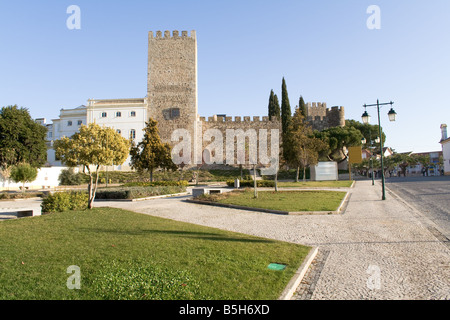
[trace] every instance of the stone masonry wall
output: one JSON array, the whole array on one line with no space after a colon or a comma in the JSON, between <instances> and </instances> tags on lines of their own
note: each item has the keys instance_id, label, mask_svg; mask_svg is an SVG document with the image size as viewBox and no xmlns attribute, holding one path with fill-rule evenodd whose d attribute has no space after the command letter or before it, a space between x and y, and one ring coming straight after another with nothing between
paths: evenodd
<instances>
[{"instance_id":1,"label":"stone masonry wall","mask_svg":"<svg viewBox=\"0 0 450 320\"><path fill-rule=\"evenodd\" d=\"M173 131L178 128L182 128L188 130L192 136L194 136L197 117L197 48L195 31L191 31L189 36L187 31L182 31L181 34L177 31L173 31L172 36L169 31L165 31L163 36L162 31L157 31L155 36L150 30L148 40L148 87L147 92L148 116L158 121L158 125L161 137L164 142L170 142L170 138ZM166 118L174 108L179 109L179 116L174 118Z\"/></svg>"},{"instance_id":2,"label":"stone masonry wall","mask_svg":"<svg viewBox=\"0 0 450 320\"><path fill-rule=\"evenodd\" d=\"M238 148L241 147L245 150L245 165L250 164L249 151L252 147L257 149L257 163L260 164L266 162L259 156L262 154L270 158L272 154L272 130L276 130L278 134L278 145L281 149L281 122L276 120L269 121L269 117L263 117L261 118L257 116L252 117L246 116L242 118L238 116L234 117L222 117L212 116L207 119L204 117L199 117L198 126L198 132L197 141L201 142L202 150L208 149L208 147L214 140L208 140L208 137L205 138L205 133L210 129L216 129L221 132L223 140L222 146L223 146L222 152L224 160L224 164L237 165L239 164L237 154ZM237 138L232 142L234 151L234 156L233 163L226 162L227 143L226 138L228 129L236 131L242 129L243 133L249 133L251 129L254 129L257 136L257 143L253 145L249 138L239 141ZM265 142L265 150L262 149Z\"/></svg>"}]
</instances>

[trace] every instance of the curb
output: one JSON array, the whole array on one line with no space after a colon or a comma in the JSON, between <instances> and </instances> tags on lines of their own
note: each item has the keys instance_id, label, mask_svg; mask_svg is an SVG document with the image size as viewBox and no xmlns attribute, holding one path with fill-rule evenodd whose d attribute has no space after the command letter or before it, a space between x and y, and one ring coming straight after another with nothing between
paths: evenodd
<instances>
[{"instance_id":1,"label":"curb","mask_svg":"<svg viewBox=\"0 0 450 320\"><path fill-rule=\"evenodd\" d=\"M278 299L279 300L290 300L298 287L312 262L316 256L318 252L318 247L313 247L307 256L290 281Z\"/></svg>"}]
</instances>

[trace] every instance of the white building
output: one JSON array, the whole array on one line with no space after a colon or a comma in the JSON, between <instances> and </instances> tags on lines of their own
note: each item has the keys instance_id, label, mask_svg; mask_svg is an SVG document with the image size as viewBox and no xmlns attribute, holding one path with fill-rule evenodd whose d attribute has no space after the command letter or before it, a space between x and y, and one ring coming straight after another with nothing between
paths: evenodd
<instances>
[{"instance_id":1,"label":"white building","mask_svg":"<svg viewBox=\"0 0 450 320\"><path fill-rule=\"evenodd\" d=\"M440 125L441 131L441 139L440 143L442 146L443 159L444 169L444 174L446 175L450 175L450 138L448 138L447 133L447 125L445 124Z\"/></svg>"},{"instance_id":2,"label":"white building","mask_svg":"<svg viewBox=\"0 0 450 320\"><path fill-rule=\"evenodd\" d=\"M73 109L61 109L59 119L52 119L52 124L46 124L48 131L47 137L49 142L49 147L47 157L48 164L52 166L62 166L61 162L55 159L55 151L51 148L53 145L53 141L65 137L69 137L76 133L82 125L87 125L91 123L96 123L101 126L105 126L113 128L124 137L128 139L130 138L139 143L143 138L143 131L147 117L147 110L145 98L139 98L137 99L114 99L102 100L90 99L87 106L83 105ZM107 169L116 170L129 170L129 157L123 166L112 166ZM43 123L45 125L45 118Z\"/></svg>"}]
</instances>

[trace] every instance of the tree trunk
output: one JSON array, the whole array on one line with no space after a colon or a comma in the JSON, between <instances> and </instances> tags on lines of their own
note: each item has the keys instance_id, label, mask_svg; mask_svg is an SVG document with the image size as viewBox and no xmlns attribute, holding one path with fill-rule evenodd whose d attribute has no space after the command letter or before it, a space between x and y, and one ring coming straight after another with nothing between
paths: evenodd
<instances>
[{"instance_id":1,"label":"tree trunk","mask_svg":"<svg viewBox=\"0 0 450 320\"><path fill-rule=\"evenodd\" d=\"M88 209L92 209L93 201L93 179L91 174L89 174L88 194Z\"/></svg>"},{"instance_id":2,"label":"tree trunk","mask_svg":"<svg viewBox=\"0 0 450 320\"><path fill-rule=\"evenodd\" d=\"M306 182L306 166L304 166L303 169L303 182Z\"/></svg>"},{"instance_id":3,"label":"tree trunk","mask_svg":"<svg viewBox=\"0 0 450 320\"><path fill-rule=\"evenodd\" d=\"M254 198L258 198L257 189L256 171L256 165L253 165L254 181Z\"/></svg>"},{"instance_id":4,"label":"tree trunk","mask_svg":"<svg viewBox=\"0 0 450 320\"><path fill-rule=\"evenodd\" d=\"M98 173L99 167L97 165L96 172L95 184L93 186L93 179L91 174L90 177L89 192L88 209L92 209L95 198L96 193L98 184L99 172Z\"/></svg>"},{"instance_id":5,"label":"tree trunk","mask_svg":"<svg viewBox=\"0 0 450 320\"><path fill-rule=\"evenodd\" d=\"M296 177L296 182L299 182L299 173L300 167L297 166Z\"/></svg>"},{"instance_id":6,"label":"tree trunk","mask_svg":"<svg viewBox=\"0 0 450 320\"><path fill-rule=\"evenodd\" d=\"M278 170L276 170L275 177L275 192L278 192L278 186L277 182L278 178Z\"/></svg>"},{"instance_id":7,"label":"tree trunk","mask_svg":"<svg viewBox=\"0 0 450 320\"><path fill-rule=\"evenodd\" d=\"M150 182L153 182L153 168L150 168Z\"/></svg>"}]
</instances>

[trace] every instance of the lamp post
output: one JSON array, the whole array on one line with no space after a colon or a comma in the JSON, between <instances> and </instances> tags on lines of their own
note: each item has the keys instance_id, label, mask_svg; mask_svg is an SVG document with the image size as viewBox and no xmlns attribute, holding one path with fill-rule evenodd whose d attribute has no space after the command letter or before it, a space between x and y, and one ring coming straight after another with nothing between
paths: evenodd
<instances>
[{"instance_id":1,"label":"lamp post","mask_svg":"<svg viewBox=\"0 0 450 320\"><path fill-rule=\"evenodd\" d=\"M365 104L364 105L365 110L362 116L362 120L364 124L368 124L370 121L370 116L367 112L366 108L368 107L372 107L376 106L377 108L378 121L379 133L380 148L381 156L381 166L382 194L382 200L386 200L385 193L385 185L384 166L383 143L381 127L380 122L380 106L389 105L391 105L391 108L389 112L388 111L388 116L390 121L395 121L396 119L396 113L393 109L392 107L393 103L392 101L388 103L379 103L379 102L378 98L376 104L369 105Z\"/></svg>"}]
</instances>

